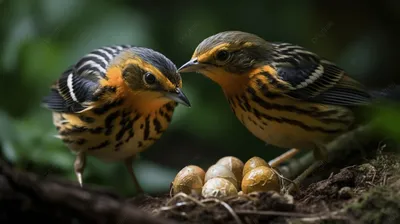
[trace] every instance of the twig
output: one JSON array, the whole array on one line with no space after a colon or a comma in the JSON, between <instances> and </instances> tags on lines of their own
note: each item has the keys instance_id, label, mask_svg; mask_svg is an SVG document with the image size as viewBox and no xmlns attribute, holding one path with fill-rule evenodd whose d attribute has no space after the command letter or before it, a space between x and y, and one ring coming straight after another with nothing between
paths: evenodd
<instances>
[{"instance_id":1,"label":"twig","mask_svg":"<svg viewBox=\"0 0 400 224\"><path fill-rule=\"evenodd\" d=\"M270 216L280 216L285 217L300 218L301 221L306 222L312 222L331 219L340 220L349 220L349 217L342 216L338 216L338 215L341 211L330 212L326 212L313 214L298 213L292 212L268 211L262 211L242 210L236 210L236 213L242 215L249 215Z\"/></svg>"},{"instance_id":2,"label":"twig","mask_svg":"<svg viewBox=\"0 0 400 224\"><path fill-rule=\"evenodd\" d=\"M389 174L385 173L383 177L382 184L381 186L385 186L387 182L387 175Z\"/></svg>"},{"instance_id":3,"label":"twig","mask_svg":"<svg viewBox=\"0 0 400 224\"><path fill-rule=\"evenodd\" d=\"M158 209L161 211L166 211L173 210L173 209L181 207L189 204L191 202L179 202L173 205L168 206L164 206Z\"/></svg>"},{"instance_id":4,"label":"twig","mask_svg":"<svg viewBox=\"0 0 400 224\"><path fill-rule=\"evenodd\" d=\"M285 177L281 174L275 169L272 167L271 166L272 171L279 177L280 184L281 186L280 193L285 193L283 194L289 193L289 189L286 188L284 180L285 181L286 181L292 184L293 187L294 185L295 190L298 191L299 191L299 188L297 184L293 181L288 178Z\"/></svg>"},{"instance_id":5,"label":"twig","mask_svg":"<svg viewBox=\"0 0 400 224\"><path fill-rule=\"evenodd\" d=\"M213 199L206 199L203 201L213 201L224 206L226 209L232 216L238 224L243 224L242 222L236 213L232 208L232 207L225 202L216 198L211 198Z\"/></svg>"},{"instance_id":6,"label":"twig","mask_svg":"<svg viewBox=\"0 0 400 224\"><path fill-rule=\"evenodd\" d=\"M373 187L376 187L376 185L371 182L367 181L369 182L364 182L367 184Z\"/></svg>"},{"instance_id":7,"label":"twig","mask_svg":"<svg viewBox=\"0 0 400 224\"><path fill-rule=\"evenodd\" d=\"M210 209L210 207L213 207L219 204L221 204L232 216L238 224L243 224L242 222L233 209L225 202L216 198L206 198L201 200L197 200L197 199L191 196L181 192L177 194L166 203L166 206L164 206L158 209L160 211L170 211L178 207L179 207L190 204L187 202L179 202L173 205L170 205L178 198L183 198L188 200L193 203L197 204L199 206ZM214 204L208 205L205 204L210 202L214 202ZM228 198L233 199L233 196Z\"/></svg>"},{"instance_id":8,"label":"twig","mask_svg":"<svg viewBox=\"0 0 400 224\"><path fill-rule=\"evenodd\" d=\"M338 216L335 214L330 214L323 216L319 216L303 218L299 219L303 222L315 223L316 221L331 220L352 220L349 217L342 216ZM351 221L354 221L351 223L359 223L354 220Z\"/></svg>"},{"instance_id":9,"label":"twig","mask_svg":"<svg viewBox=\"0 0 400 224\"><path fill-rule=\"evenodd\" d=\"M267 211L245 210L238 210L234 211L238 214L243 215L253 215L272 216L285 216L290 217L305 218L309 218L319 216L326 215L326 212L318 214L309 214L293 212L272 211Z\"/></svg>"},{"instance_id":10,"label":"twig","mask_svg":"<svg viewBox=\"0 0 400 224\"><path fill-rule=\"evenodd\" d=\"M176 198L181 197L182 197L191 201L202 207L205 207L205 205L200 201L191 196L186 194L182 192L181 192L177 194L166 203L167 205L167 206L171 204Z\"/></svg>"},{"instance_id":11,"label":"twig","mask_svg":"<svg viewBox=\"0 0 400 224\"><path fill-rule=\"evenodd\" d=\"M375 177L376 179L376 173L377 175L375 168L373 171L374 173L372 178L371 183L374 183Z\"/></svg>"}]
</instances>

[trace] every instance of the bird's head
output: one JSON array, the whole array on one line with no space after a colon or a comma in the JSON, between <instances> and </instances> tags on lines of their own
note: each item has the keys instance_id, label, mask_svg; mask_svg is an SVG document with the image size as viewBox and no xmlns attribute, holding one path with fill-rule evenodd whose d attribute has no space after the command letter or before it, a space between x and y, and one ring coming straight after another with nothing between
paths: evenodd
<instances>
[{"instance_id":1,"label":"bird's head","mask_svg":"<svg viewBox=\"0 0 400 224\"><path fill-rule=\"evenodd\" d=\"M230 84L238 78L245 76L250 71L263 63L267 62L270 57L271 46L268 42L256 35L239 31L225 31L206 38L199 44L193 54L191 60L186 63L177 70L182 73L189 72L195 72L203 74L217 83L222 86Z\"/></svg>"},{"instance_id":2,"label":"bird's head","mask_svg":"<svg viewBox=\"0 0 400 224\"><path fill-rule=\"evenodd\" d=\"M121 74L117 77L122 77L123 81L129 89L132 96L141 96L134 99L137 100L141 100L158 104L166 103L172 101L191 107L188 99L182 91L182 82L181 77L177 70L176 66L166 57L162 54L151 49L139 47L132 47L120 53L113 61L111 68L114 68Z\"/></svg>"}]
</instances>

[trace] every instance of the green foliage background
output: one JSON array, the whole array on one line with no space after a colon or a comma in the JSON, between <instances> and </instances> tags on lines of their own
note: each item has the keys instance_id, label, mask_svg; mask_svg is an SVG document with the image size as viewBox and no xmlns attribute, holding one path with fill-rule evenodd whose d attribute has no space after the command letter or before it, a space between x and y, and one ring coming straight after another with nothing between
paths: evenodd
<instances>
[{"instance_id":1,"label":"green foliage background","mask_svg":"<svg viewBox=\"0 0 400 224\"><path fill-rule=\"evenodd\" d=\"M61 141L53 137L56 133L52 122L51 113L40 106L40 100L48 91L49 86L64 69L92 49L103 45L130 44L152 48L166 55L179 66L188 60L199 42L210 35L225 30L240 30L254 33L272 41L285 41L301 45L336 62L353 76L359 79L372 88L382 88L399 83L398 66L398 36L395 30L399 23L400 5L398 1L383 1L371 3L364 1L288 1L284 2L276 1L181 1L75 0L0 0L0 47L0 138L1 156L19 168L35 172L44 177L49 175L76 180L72 169L74 157ZM172 124L159 142L142 154L140 159L134 165L138 178L148 193L166 192L176 173L185 165L196 164L206 168L223 156L233 155L245 160L255 155L269 160L283 151L261 142L249 133L232 114L219 86L198 74L183 74L184 92L191 100L192 108L179 107L174 115ZM133 195L132 183L122 164L107 164L90 157L84 176L84 182L103 185L113 188L122 194ZM395 138L400 135L398 107L390 106L379 110L382 115L380 129Z\"/></svg>"}]
</instances>

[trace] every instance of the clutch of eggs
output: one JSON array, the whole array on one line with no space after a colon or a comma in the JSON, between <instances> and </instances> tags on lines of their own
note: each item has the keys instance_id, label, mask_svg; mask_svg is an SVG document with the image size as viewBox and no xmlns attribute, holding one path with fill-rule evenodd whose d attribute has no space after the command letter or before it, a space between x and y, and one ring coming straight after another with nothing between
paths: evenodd
<instances>
[{"instance_id":1,"label":"clutch of eggs","mask_svg":"<svg viewBox=\"0 0 400 224\"><path fill-rule=\"evenodd\" d=\"M180 192L188 194L201 194L204 198L217 197L222 197L238 195L240 191L245 194L260 191L274 191L279 192L281 188L279 176L275 172L264 159L257 157L252 157L245 163L233 156L226 156L217 161L216 163L208 168L206 172L200 167L195 165L188 165L179 171L172 183L172 191L174 195Z\"/></svg>"}]
</instances>

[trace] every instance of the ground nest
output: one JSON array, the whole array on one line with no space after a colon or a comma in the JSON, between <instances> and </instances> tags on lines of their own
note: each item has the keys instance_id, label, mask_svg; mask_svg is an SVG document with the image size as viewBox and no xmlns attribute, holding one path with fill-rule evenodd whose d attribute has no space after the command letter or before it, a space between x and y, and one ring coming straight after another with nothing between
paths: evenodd
<instances>
[{"instance_id":1,"label":"ground nest","mask_svg":"<svg viewBox=\"0 0 400 224\"><path fill-rule=\"evenodd\" d=\"M275 192L265 192L218 199L205 199L195 195L179 194L173 197L168 196L158 197L147 197L131 201L142 209L155 215L174 220L181 223L301 223L400 223L400 157L392 152L387 152L384 146L380 146L372 158L354 165L348 166L330 174L328 177L301 188L299 192L292 195L282 195ZM329 171L329 166L324 166L325 171Z\"/></svg>"}]
</instances>

